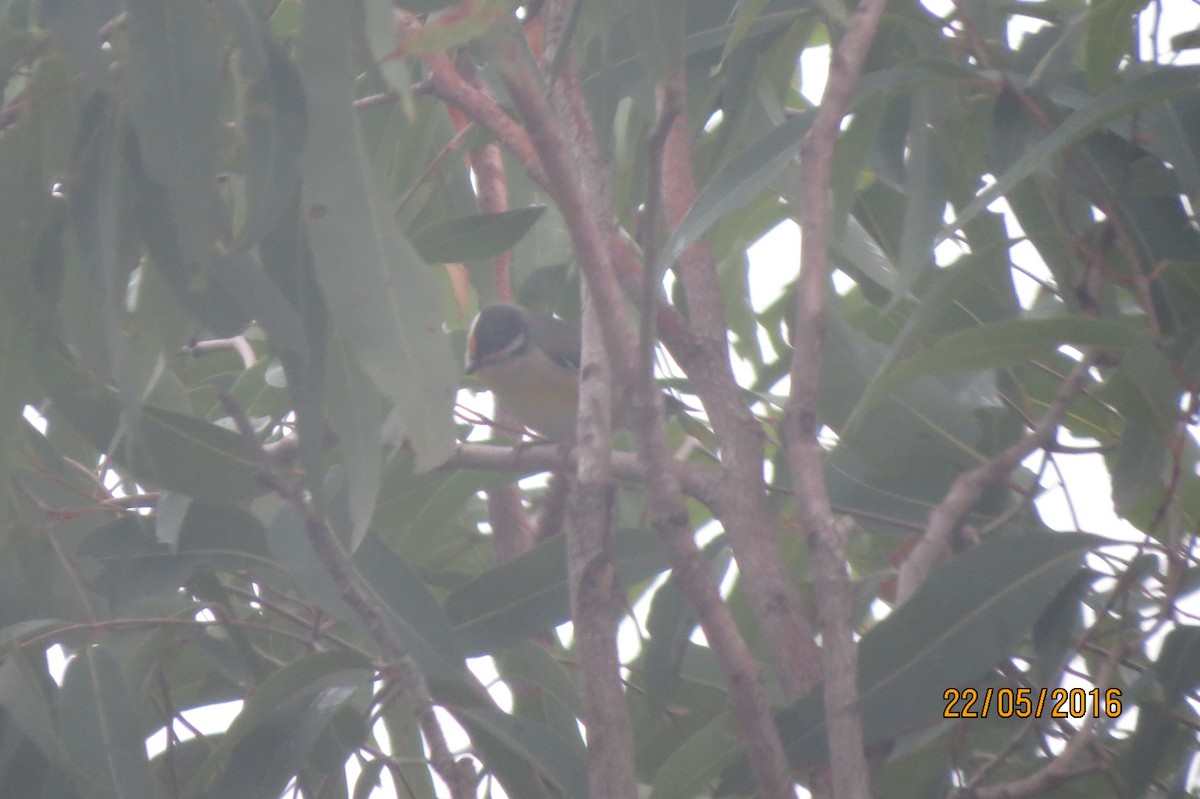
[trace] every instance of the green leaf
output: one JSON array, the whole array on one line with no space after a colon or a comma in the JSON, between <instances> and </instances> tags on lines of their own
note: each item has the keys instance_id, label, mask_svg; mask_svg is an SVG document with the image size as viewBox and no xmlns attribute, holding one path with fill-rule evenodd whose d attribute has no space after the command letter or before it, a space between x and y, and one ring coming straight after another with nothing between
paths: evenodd
<instances>
[{"instance_id":1,"label":"green leaf","mask_svg":"<svg viewBox=\"0 0 1200 799\"><path fill-rule=\"evenodd\" d=\"M1022 319L984 324L954 332L937 341L931 346L897 362L873 381L860 401L848 426L862 418L880 401L908 382L918 377L954 371L1000 368L1051 355L1061 345L1088 346L1122 352L1130 343L1130 327L1122 321L1082 318L1059 319Z\"/></svg>"},{"instance_id":2,"label":"green leaf","mask_svg":"<svg viewBox=\"0 0 1200 799\"><path fill-rule=\"evenodd\" d=\"M333 740L326 732L336 715L357 692L366 688L365 674L352 671L331 674L310 683L276 707L264 721L246 735L233 750L212 793L230 799L255 799L278 796L284 792L288 783L311 760L318 760L332 748L327 744ZM328 788L337 785L338 777L344 784L344 775L338 775L323 787ZM318 746L324 738L326 747Z\"/></svg>"},{"instance_id":3,"label":"green leaf","mask_svg":"<svg viewBox=\"0 0 1200 799\"><path fill-rule=\"evenodd\" d=\"M939 238L943 239L960 229L995 200L1004 195L1022 181L1049 164L1050 159L1072 144L1125 114L1195 89L1200 76L1200 66L1169 67L1163 66L1138 76L1111 91L1096 97L1074 112L1050 134L1033 145L992 184L976 196L955 218L945 225Z\"/></svg>"},{"instance_id":4,"label":"green leaf","mask_svg":"<svg viewBox=\"0 0 1200 799\"><path fill-rule=\"evenodd\" d=\"M497 656L497 666L504 679L516 689L517 705L513 711L521 714L520 697L531 696L540 701L541 711L537 717L546 719L546 723L574 745L583 746L583 742L579 735L578 718L582 717L583 711L578 682L572 678L565 665L540 642L523 641L507 649Z\"/></svg>"},{"instance_id":5,"label":"green leaf","mask_svg":"<svg viewBox=\"0 0 1200 799\"><path fill-rule=\"evenodd\" d=\"M1147 494L1161 491L1164 472L1168 461L1168 442L1179 414L1179 397L1183 389L1169 361L1158 347L1154 336L1147 332L1134 339L1116 371L1106 381L1097 398L1117 409L1125 423L1118 448L1108 456L1114 506L1119 515L1128 516Z\"/></svg>"},{"instance_id":6,"label":"green leaf","mask_svg":"<svg viewBox=\"0 0 1200 799\"><path fill-rule=\"evenodd\" d=\"M385 469L379 503L375 509L373 527L375 533L402 557L411 563L418 564L436 550L446 538L446 531L480 489L512 481L510 475L482 470L460 469L414 474L412 458L401 452L390 460Z\"/></svg>"},{"instance_id":7,"label":"green leaf","mask_svg":"<svg viewBox=\"0 0 1200 799\"><path fill-rule=\"evenodd\" d=\"M438 799L430 770L425 760L424 744L419 725L409 702L402 698L398 701L384 704L382 708L382 720L392 744L391 754L398 762L393 768L393 774L398 773L412 795L404 799Z\"/></svg>"},{"instance_id":8,"label":"green leaf","mask_svg":"<svg viewBox=\"0 0 1200 799\"><path fill-rule=\"evenodd\" d=\"M196 418L147 406L141 409L141 439L137 446L123 444L113 447L118 435L119 404L111 391L94 386L59 344L39 340L37 364L40 378L57 411L99 452L110 452L114 460L148 485L166 488L197 498L226 503L235 503L253 498L264 492L257 478L257 460L251 446L239 435Z\"/></svg>"},{"instance_id":9,"label":"green leaf","mask_svg":"<svg viewBox=\"0 0 1200 799\"><path fill-rule=\"evenodd\" d=\"M99 340L83 344L85 356L90 356L89 366L117 386L126 421L136 435L140 420L138 411L143 387L133 385L129 365L127 342L122 330L121 305L130 264L121 262L118 216L120 189L114 155L117 119L117 104L103 93L96 93L84 108L77 148L78 173L69 199L68 214L75 247L78 287L87 293L88 306L85 311L89 332L96 334Z\"/></svg>"},{"instance_id":10,"label":"green leaf","mask_svg":"<svg viewBox=\"0 0 1200 799\"><path fill-rule=\"evenodd\" d=\"M60 742L55 731L51 701L56 698L51 682L36 662L31 661L30 655L25 650L16 650L6 656L0 666L0 706L24 736L28 737L48 760L57 761L63 758Z\"/></svg>"},{"instance_id":11,"label":"green leaf","mask_svg":"<svg viewBox=\"0 0 1200 799\"><path fill-rule=\"evenodd\" d=\"M736 725L729 713L725 712L718 716L691 736L671 754L655 774L650 795L652 799L672 799L676 797L702 795L720 773L734 762L741 747Z\"/></svg>"},{"instance_id":12,"label":"green leaf","mask_svg":"<svg viewBox=\"0 0 1200 799\"><path fill-rule=\"evenodd\" d=\"M299 68L307 99L310 124L304 156L304 212L318 279L326 299L335 330L388 399L396 405L404 419L406 435L416 455L418 470L430 469L446 459L453 441L451 410L458 375L442 330L441 290L382 204L368 165L352 103L355 97L355 66L350 62L351 24L359 12L356 4L347 0L305 4L299 50Z\"/></svg>"},{"instance_id":13,"label":"green leaf","mask_svg":"<svg viewBox=\"0 0 1200 799\"><path fill-rule=\"evenodd\" d=\"M912 101L910 126L907 139L904 181L905 208L898 261L899 279L892 288L893 303L911 289L926 271L933 267L933 250L935 237L941 225L950 191L950 167L942 144L935 135L935 123L942 112L937 99L944 90L933 88L916 92Z\"/></svg>"},{"instance_id":14,"label":"green leaf","mask_svg":"<svg viewBox=\"0 0 1200 799\"><path fill-rule=\"evenodd\" d=\"M438 11L449 6L454 4L454 0L400 0L394 5L408 10L416 14L420 14Z\"/></svg>"},{"instance_id":15,"label":"green leaf","mask_svg":"<svg viewBox=\"0 0 1200 799\"><path fill-rule=\"evenodd\" d=\"M207 788L211 781L228 790L237 790L239 797L275 796L281 791L262 793L250 791L257 780L278 779L279 773L290 770L294 773L295 754L305 757L333 711L350 698L352 692L367 687L370 664L358 653L340 650L314 653L300 657L272 674L255 690L231 724L206 762L191 780L185 793L192 796ZM295 740L287 736L287 730L298 729L301 733ZM255 757L257 745L268 747L268 752ZM304 720L311 713L319 724L306 724ZM213 796L235 796L218 790ZM291 756L288 751L293 745L298 751Z\"/></svg>"},{"instance_id":16,"label":"green leaf","mask_svg":"<svg viewBox=\"0 0 1200 799\"><path fill-rule=\"evenodd\" d=\"M319 513L325 511L324 478L327 429L323 412L327 378L327 351L330 332L329 312L316 278L313 257L300 216L300 197L295 195L263 235L258 247L267 275L287 299L281 303L264 302L259 305L265 312L277 304L282 306L278 312L265 317L263 322L283 365L296 419L296 429L304 475L304 482ZM301 330L290 334L278 324L284 314L289 318L298 315ZM271 300L270 294L250 294L254 299Z\"/></svg>"},{"instance_id":17,"label":"green leaf","mask_svg":"<svg viewBox=\"0 0 1200 799\"><path fill-rule=\"evenodd\" d=\"M673 74L682 63L687 4L681 0L644 0L632 5L630 29L642 60L648 65L650 74L656 79L662 80Z\"/></svg>"},{"instance_id":18,"label":"green leaf","mask_svg":"<svg viewBox=\"0 0 1200 799\"><path fill-rule=\"evenodd\" d=\"M457 639L444 613L417 574L373 536L368 534L354 556L355 580L362 587L374 593L376 601L390 609L389 623L402 637L408 654L423 672L450 680L461 677L465 668ZM325 611L371 635L375 633L344 598L339 587L315 553L304 526L304 521L291 505L283 505L267 529L267 543L271 552L295 581L297 590L307 599L321 606Z\"/></svg>"},{"instance_id":19,"label":"green leaf","mask_svg":"<svg viewBox=\"0 0 1200 799\"><path fill-rule=\"evenodd\" d=\"M1021 643L1047 606L1079 571L1082 552L1111 542L1093 535L1035 532L993 536L938 566L911 599L862 637L859 652L859 694L865 744L871 746L936 721L944 708L943 691L948 687L972 686L987 678L990 669ZM802 769L815 765L827 758L822 690L816 690L777 717L792 767ZM742 763L723 776L728 787L745 786L750 775Z\"/></svg>"},{"instance_id":20,"label":"green leaf","mask_svg":"<svg viewBox=\"0 0 1200 799\"><path fill-rule=\"evenodd\" d=\"M666 270L688 247L702 236L719 219L741 208L775 181L784 168L796 155L802 138L813 121L814 113L801 113L790 118L730 158L705 185L660 252L656 268L658 274Z\"/></svg>"},{"instance_id":21,"label":"green leaf","mask_svg":"<svg viewBox=\"0 0 1200 799\"><path fill-rule=\"evenodd\" d=\"M881 740L936 714L945 686L966 684L981 677L1021 641L1061 589L1078 573L1082 552L1110 542L1092 535L1036 532L994 536L940 565L908 602L864 636L860 654L860 682L864 707L872 707L864 716L864 728L873 740Z\"/></svg>"},{"instance_id":22,"label":"green leaf","mask_svg":"<svg viewBox=\"0 0 1200 799\"><path fill-rule=\"evenodd\" d=\"M374 536L368 535L355 553L354 563L366 583L392 612L395 622L403 632L412 658L425 673L446 681L464 678L466 670L461 645L446 613L429 591L419 574Z\"/></svg>"},{"instance_id":23,"label":"green leaf","mask_svg":"<svg viewBox=\"0 0 1200 799\"><path fill-rule=\"evenodd\" d=\"M720 62L723 64L740 42L744 39L752 24L762 12L770 0L743 0L737 4L732 27L721 54Z\"/></svg>"},{"instance_id":24,"label":"green leaf","mask_svg":"<svg viewBox=\"0 0 1200 799\"><path fill-rule=\"evenodd\" d=\"M78 774L77 788L85 799L144 799L160 795L159 786L149 767L143 734L136 726L137 714L116 659L102 646L87 646L80 650L68 664L64 677L59 719L59 735L71 769Z\"/></svg>"},{"instance_id":25,"label":"green leaf","mask_svg":"<svg viewBox=\"0 0 1200 799\"><path fill-rule=\"evenodd\" d=\"M549 539L523 555L503 563L462 585L447 598L445 608L468 656L486 654L522 638L538 634L570 619L569 591L567 585L565 539L560 535ZM626 586L643 581L667 568L666 558L656 538L648 530L617 530L611 546L619 584Z\"/></svg>"},{"instance_id":26,"label":"green leaf","mask_svg":"<svg viewBox=\"0 0 1200 799\"><path fill-rule=\"evenodd\" d=\"M583 750L572 745L560 735L544 725L483 706L467 708L457 707L452 710L457 719L475 736L482 730L539 770L566 796L587 796L587 777Z\"/></svg>"},{"instance_id":27,"label":"green leaf","mask_svg":"<svg viewBox=\"0 0 1200 799\"><path fill-rule=\"evenodd\" d=\"M1161 763L1177 761L1191 746L1191 734L1180 722L1174 712L1181 707L1181 702L1200 682L1200 627L1181 625L1170 631L1165 638L1158 658L1153 665L1153 671L1163 691L1162 702L1152 700L1139 703L1137 725L1131 737L1128 752L1121 765L1121 773L1130 789L1141 794L1156 776ZM1127 703L1131 700L1127 695L1122 700Z\"/></svg>"},{"instance_id":28,"label":"green leaf","mask_svg":"<svg viewBox=\"0 0 1200 799\"><path fill-rule=\"evenodd\" d=\"M256 557L268 556L263 526L253 514L241 507L194 501L187 504L176 547L179 552L226 552L247 554ZM161 513L162 502L161 498L155 512Z\"/></svg>"},{"instance_id":29,"label":"green leaf","mask_svg":"<svg viewBox=\"0 0 1200 799\"><path fill-rule=\"evenodd\" d=\"M49 31L53 45L67 57L76 71L82 74L87 89L83 94L88 95L98 89L108 89L113 79L112 63L114 52L102 49L102 40L96 33L121 9L117 2L82 3L61 1L46 3L42 11L46 27Z\"/></svg>"},{"instance_id":30,"label":"green leaf","mask_svg":"<svg viewBox=\"0 0 1200 799\"><path fill-rule=\"evenodd\" d=\"M273 227L279 214L291 210L294 197L301 189L301 164L306 124L305 98L298 73L273 36L267 23L246 0L223 0L226 16L232 26L240 56L237 65L246 84L244 101L243 120L246 142L246 217L232 247L239 249L256 243L262 235Z\"/></svg>"},{"instance_id":31,"label":"green leaf","mask_svg":"<svg viewBox=\"0 0 1200 799\"><path fill-rule=\"evenodd\" d=\"M34 639L52 639L54 633L70 626L67 622L55 619L47 619L31 618L9 625L0 630L0 653L7 653L12 647L19 647L29 640Z\"/></svg>"},{"instance_id":32,"label":"green leaf","mask_svg":"<svg viewBox=\"0 0 1200 799\"><path fill-rule=\"evenodd\" d=\"M324 612L347 623L361 626L363 623L353 608L344 598L337 585L317 556L305 531L304 520L290 504L280 504L275 516L266 527L266 543L271 554L295 582L296 589L302 597L321 607Z\"/></svg>"},{"instance_id":33,"label":"green leaf","mask_svg":"<svg viewBox=\"0 0 1200 799\"><path fill-rule=\"evenodd\" d=\"M218 107L222 66L215 8L211 5L190 3L185 0L126 0L129 49L121 70L127 88L130 116L148 178L167 188L169 212L176 232L180 258L186 264L204 264L211 258L213 241L209 223L215 188Z\"/></svg>"},{"instance_id":34,"label":"green leaf","mask_svg":"<svg viewBox=\"0 0 1200 799\"><path fill-rule=\"evenodd\" d=\"M351 354L343 350L341 337L334 337L330 354L331 381L329 387L330 423L338 438L345 468L345 479L351 527L347 550L354 552L366 534L374 513L382 481L383 453L380 443L385 414L383 397L354 360Z\"/></svg>"},{"instance_id":35,"label":"green leaf","mask_svg":"<svg viewBox=\"0 0 1200 799\"><path fill-rule=\"evenodd\" d=\"M688 651L691 635L698 625L696 614L673 572L670 578L655 592L645 623L647 638L643 648L644 690L646 700L651 710L660 711L673 701L673 696L685 655ZM714 575L718 582L728 569L730 556L724 535L716 537L702 548L702 553Z\"/></svg>"},{"instance_id":36,"label":"green leaf","mask_svg":"<svg viewBox=\"0 0 1200 799\"><path fill-rule=\"evenodd\" d=\"M1150 0L1097 0L1089 10L1087 22L1087 34L1084 44L1084 48L1088 85L1093 88L1103 88L1111 82L1122 58L1133 49L1135 53L1138 46L1136 21L1140 12L1149 4Z\"/></svg>"},{"instance_id":37,"label":"green leaf","mask_svg":"<svg viewBox=\"0 0 1200 799\"><path fill-rule=\"evenodd\" d=\"M535 206L498 213L473 215L446 220L437 220L410 232L412 245L424 260L430 263L455 263L492 258L512 248L525 236L546 210L544 206Z\"/></svg>"},{"instance_id":38,"label":"green leaf","mask_svg":"<svg viewBox=\"0 0 1200 799\"><path fill-rule=\"evenodd\" d=\"M195 294L199 305L205 292L203 275L216 253L217 232L213 228L216 188L219 109L223 63L217 7L180 0L129 0L126 4L128 53L122 64L122 76L127 90L129 117L136 140L130 144L130 157L140 168L134 169L143 193L156 195L156 218L153 232L155 259L182 298ZM237 306L230 295L203 304L218 318Z\"/></svg>"}]
</instances>

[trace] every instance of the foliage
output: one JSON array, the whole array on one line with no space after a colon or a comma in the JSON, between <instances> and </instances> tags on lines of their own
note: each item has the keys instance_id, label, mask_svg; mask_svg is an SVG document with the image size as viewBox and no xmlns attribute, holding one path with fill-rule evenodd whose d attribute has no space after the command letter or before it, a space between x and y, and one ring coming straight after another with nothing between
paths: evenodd
<instances>
[{"instance_id":1,"label":"foliage","mask_svg":"<svg viewBox=\"0 0 1200 799\"><path fill-rule=\"evenodd\" d=\"M443 796L449 778L430 730L446 727L459 769L473 769L481 795L585 797L588 661L552 630L580 612L563 533L499 558L484 496L561 456L513 451L506 466L455 444L486 425L453 411L466 322L479 306L506 296L571 319L580 317L581 237L556 171L517 80L531 66L563 119L584 108L606 183L598 228L615 223L612 252L658 254L648 269L666 271L667 308L687 325L700 316L679 258L707 248L743 392L766 442L751 470L774 528L759 531L809 608L822 601L785 449L797 253L781 251L752 264L747 247L800 212L802 175L797 152L818 111L801 91L797 65L856 24L837 1L463 2L360 0L4 0L0 11L0 625L0 796L61 797ZM1195 425L1200 392L1200 68L1175 64L1196 36L1144 45L1170 5L1124 0L960 1L942 17L914 1L892 0L870 51L834 154L830 263L818 401L825 487L835 512L854 521L848 544L863 739L878 796L1165 796L1194 791L1200 637L1193 611L1200 493ZM627 748L642 796L754 796L758 780L724 655L686 578L631 453L623 453L608 551L623 598ZM739 566L725 603L758 668L795 781L818 786L828 751L822 690L796 695L754 592L759 576L737 548L711 456L687 436L706 408L716 424L703 443L738 468L700 373L673 348L669 383L694 411L691 424L666 426L679 455L702 581ZM1042 518L1041 489L1100 462L1131 544ZM1013 453L953 522L953 550L898 599L895 578L964 481ZM664 88L679 88L691 181L653 180ZM555 482L531 481L520 509L531 518L554 503ZM1087 698L1085 717L1050 718L1056 687ZM230 723L195 735L204 707L240 701ZM1004 698L1049 696L1038 719L1003 713ZM505 200L499 207L482 163L497 142ZM486 655L500 676L486 686L467 663ZM1108 504L1099 483L1080 502ZM695 184L686 215L670 210Z\"/></svg>"}]
</instances>

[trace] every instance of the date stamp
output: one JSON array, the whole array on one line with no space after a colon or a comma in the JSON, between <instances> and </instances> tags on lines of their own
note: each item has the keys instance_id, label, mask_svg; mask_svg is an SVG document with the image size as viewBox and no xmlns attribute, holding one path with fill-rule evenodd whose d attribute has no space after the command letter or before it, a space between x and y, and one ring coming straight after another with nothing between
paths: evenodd
<instances>
[{"instance_id":1,"label":"date stamp","mask_svg":"<svg viewBox=\"0 0 1200 799\"><path fill-rule=\"evenodd\" d=\"M1004 687L979 690L972 688L946 688L942 698L947 703L942 716L947 719L964 719L998 717L1007 719L1013 717L1024 719L1033 718L1080 719L1088 716L1113 719L1119 717L1122 711L1121 690L1112 687L1102 693L1099 689L1067 688L1016 689Z\"/></svg>"}]
</instances>

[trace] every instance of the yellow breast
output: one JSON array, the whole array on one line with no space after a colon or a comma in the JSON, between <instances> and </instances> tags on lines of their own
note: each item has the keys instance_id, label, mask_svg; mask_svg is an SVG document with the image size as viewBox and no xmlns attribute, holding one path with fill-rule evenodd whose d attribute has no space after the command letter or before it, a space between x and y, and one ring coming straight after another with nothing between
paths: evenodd
<instances>
[{"instance_id":1,"label":"yellow breast","mask_svg":"<svg viewBox=\"0 0 1200 799\"><path fill-rule=\"evenodd\" d=\"M556 364L539 351L533 351L521 356L508 359L500 363L479 368L475 373L494 394L499 403L524 425L554 441L566 442L574 440L578 400L578 373Z\"/></svg>"}]
</instances>

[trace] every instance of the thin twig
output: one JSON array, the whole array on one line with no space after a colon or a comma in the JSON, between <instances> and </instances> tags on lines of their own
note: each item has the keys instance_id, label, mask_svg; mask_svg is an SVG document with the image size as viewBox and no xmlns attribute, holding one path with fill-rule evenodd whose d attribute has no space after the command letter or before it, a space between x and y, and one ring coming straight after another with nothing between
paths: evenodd
<instances>
[{"instance_id":1,"label":"thin twig","mask_svg":"<svg viewBox=\"0 0 1200 799\"><path fill-rule=\"evenodd\" d=\"M545 189L546 176L537 152L525 130L490 96L471 86L458 71L446 53L427 53L421 57L429 74L429 89L433 95L458 109L470 119L484 127L511 153L516 156L533 181ZM415 16L405 11L395 10L397 33L401 43L398 51L402 50L404 37L421 29L421 24Z\"/></svg>"},{"instance_id":2,"label":"thin twig","mask_svg":"<svg viewBox=\"0 0 1200 799\"><path fill-rule=\"evenodd\" d=\"M432 700L424 676L411 661L401 634L394 627L387 609L363 582L361 576L323 517L316 513L301 487L282 476L275 468L271 457L263 448L244 410L230 394L222 392L219 399L240 434L257 453L259 461L258 478L291 507L303 521L304 529L318 559L338 588L342 596L363 622L387 657L389 671L410 702L429 750L433 768L448 786L453 799L474 799L474 776L456 763L434 710Z\"/></svg>"},{"instance_id":3,"label":"thin twig","mask_svg":"<svg viewBox=\"0 0 1200 799\"><path fill-rule=\"evenodd\" d=\"M545 471L572 473L576 468L578 453L574 448L566 452L560 446L553 444L525 444L512 447L473 443L460 443L453 454L440 468L450 470L467 468L517 472L521 474L532 474ZM722 477L717 470L710 467L676 461L671 466L685 493L719 513L718 485ZM612 475L618 479L639 485L645 480L643 468L635 455L630 452L613 452L612 457Z\"/></svg>"},{"instance_id":4,"label":"thin twig","mask_svg":"<svg viewBox=\"0 0 1200 799\"><path fill-rule=\"evenodd\" d=\"M257 361L257 356L245 335L233 336L235 337L191 341L183 348L187 354L197 357L212 353L232 350L237 353L242 360L244 369L250 369Z\"/></svg>"},{"instance_id":5,"label":"thin twig","mask_svg":"<svg viewBox=\"0 0 1200 799\"><path fill-rule=\"evenodd\" d=\"M974 788L968 795L973 799L1020 799L1043 794L1053 786L1078 777L1081 771L1072 768L1072 762L1092 745L1099 727L1099 721L1105 714L1095 712L1087 716L1078 729L1074 731L1061 751L1048 762L1046 766L1027 776L996 785ZM1099 696L1105 696L1111 685L1112 672L1122 655L1119 648L1110 652L1110 656L1099 668L1094 683ZM1084 773L1089 773L1094 767L1085 767Z\"/></svg>"},{"instance_id":6,"label":"thin twig","mask_svg":"<svg viewBox=\"0 0 1200 799\"><path fill-rule=\"evenodd\" d=\"M897 593L897 601L902 604L916 591L934 565L949 551L954 531L963 515L969 511L986 489L1006 476L1030 454L1051 440L1061 420L1087 380L1092 357L1085 355L1064 380L1050 406L1031 432L993 457L958 476L942 501L930 513L925 531L900 568Z\"/></svg>"}]
</instances>

